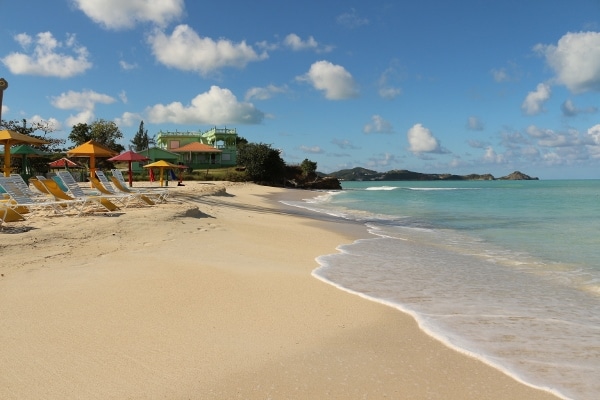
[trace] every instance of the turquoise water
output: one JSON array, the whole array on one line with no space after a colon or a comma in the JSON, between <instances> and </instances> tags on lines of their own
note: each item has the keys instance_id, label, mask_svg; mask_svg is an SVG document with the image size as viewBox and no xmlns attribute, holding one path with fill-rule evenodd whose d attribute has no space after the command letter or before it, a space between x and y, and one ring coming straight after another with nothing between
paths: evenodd
<instances>
[{"instance_id":1,"label":"turquoise water","mask_svg":"<svg viewBox=\"0 0 600 400\"><path fill-rule=\"evenodd\" d=\"M338 287L395 307L413 315L423 330L452 347L481 359L527 384L549 390L565 398L580 399L600 399L600 189L600 180L567 180L561 181L389 182L343 182L343 191L323 193L316 198L288 204L363 222L374 236L338 248L338 253L319 257L315 276Z\"/></svg>"}]
</instances>

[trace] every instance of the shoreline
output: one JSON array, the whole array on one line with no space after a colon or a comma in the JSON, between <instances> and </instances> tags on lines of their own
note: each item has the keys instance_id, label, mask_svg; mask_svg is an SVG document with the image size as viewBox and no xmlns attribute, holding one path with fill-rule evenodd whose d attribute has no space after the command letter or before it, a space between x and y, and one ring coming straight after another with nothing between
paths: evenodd
<instances>
[{"instance_id":1,"label":"shoreline","mask_svg":"<svg viewBox=\"0 0 600 400\"><path fill-rule=\"evenodd\" d=\"M200 193L206 188L217 188L222 184L187 182L184 188L174 188L168 204L128 210L117 216L88 216L81 218L33 218L25 223L36 228L24 233L1 233L2 262L0 284L0 368L8 372L0 376L0 398L248 398L425 398L550 399L555 396L519 383L492 367L449 348L421 331L412 316L325 284L311 275L318 256L335 252L337 246L367 235L365 226L311 218L292 211L275 199L293 190L229 183L215 197Z\"/></svg>"}]
</instances>

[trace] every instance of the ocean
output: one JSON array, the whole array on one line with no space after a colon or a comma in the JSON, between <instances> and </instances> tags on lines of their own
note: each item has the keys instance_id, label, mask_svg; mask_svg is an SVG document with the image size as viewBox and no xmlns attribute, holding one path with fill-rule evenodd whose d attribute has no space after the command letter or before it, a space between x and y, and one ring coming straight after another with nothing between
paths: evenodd
<instances>
[{"instance_id":1,"label":"ocean","mask_svg":"<svg viewBox=\"0 0 600 400\"><path fill-rule=\"evenodd\" d=\"M337 253L320 256L314 276L339 288L388 305L414 316L422 330L453 348L478 358L528 385L545 389L567 399L600 399L600 180L542 180L538 181L499 181L343 182L343 190L317 193L317 197L285 204L364 223L372 237L340 246Z\"/></svg>"}]
</instances>

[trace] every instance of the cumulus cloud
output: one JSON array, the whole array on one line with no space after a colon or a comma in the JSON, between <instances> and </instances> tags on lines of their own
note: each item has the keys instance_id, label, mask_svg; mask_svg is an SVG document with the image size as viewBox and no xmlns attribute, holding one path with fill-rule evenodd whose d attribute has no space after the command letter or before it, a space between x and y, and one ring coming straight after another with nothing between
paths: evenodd
<instances>
[{"instance_id":1,"label":"cumulus cloud","mask_svg":"<svg viewBox=\"0 0 600 400\"><path fill-rule=\"evenodd\" d=\"M600 145L600 124L597 124L587 130L587 134L591 139L594 144L599 145Z\"/></svg>"},{"instance_id":2,"label":"cumulus cloud","mask_svg":"<svg viewBox=\"0 0 600 400\"><path fill-rule=\"evenodd\" d=\"M585 108L580 108L576 107L570 99L568 99L561 105L561 109L563 116L568 117L573 117L583 113L594 113L598 111L598 107L592 106Z\"/></svg>"},{"instance_id":3,"label":"cumulus cloud","mask_svg":"<svg viewBox=\"0 0 600 400\"><path fill-rule=\"evenodd\" d=\"M157 104L145 110L151 123L205 124L215 125L226 124L259 124L265 117L264 113L254 107L251 103L245 102L239 102L236 97L230 90L221 88L217 86L212 86L209 91L198 95L186 106L179 102L173 102L165 105L161 104Z\"/></svg>"},{"instance_id":4,"label":"cumulus cloud","mask_svg":"<svg viewBox=\"0 0 600 400\"><path fill-rule=\"evenodd\" d=\"M383 133L387 134L390 133L394 133L393 129L392 124L384 119L379 115L373 115L371 123L366 124L363 128L363 133L367 134L376 133Z\"/></svg>"},{"instance_id":5,"label":"cumulus cloud","mask_svg":"<svg viewBox=\"0 0 600 400\"><path fill-rule=\"evenodd\" d=\"M261 100L266 100L272 98L274 95L284 93L287 91L287 86L282 86L269 85L266 87L255 87L251 88L246 92L245 96L245 100L248 101L252 99Z\"/></svg>"},{"instance_id":6,"label":"cumulus cloud","mask_svg":"<svg viewBox=\"0 0 600 400\"><path fill-rule=\"evenodd\" d=\"M483 123L478 117L474 116L470 116L467 121L467 129L475 131L480 131L484 130L484 125Z\"/></svg>"},{"instance_id":7,"label":"cumulus cloud","mask_svg":"<svg viewBox=\"0 0 600 400\"><path fill-rule=\"evenodd\" d=\"M115 30L132 28L138 23L143 23L148 22L163 26L170 22L179 18L183 15L185 9L184 0L104 0L100 1L96 0L72 0L73 4L91 19L95 22L106 28Z\"/></svg>"},{"instance_id":8,"label":"cumulus cloud","mask_svg":"<svg viewBox=\"0 0 600 400\"><path fill-rule=\"evenodd\" d=\"M497 154L494 149L490 146L488 146L485 151L484 155L483 156L483 161L488 163L497 164L501 164L505 162L505 157L501 154Z\"/></svg>"},{"instance_id":9,"label":"cumulus cloud","mask_svg":"<svg viewBox=\"0 0 600 400\"><path fill-rule=\"evenodd\" d=\"M565 85L569 90L575 93L579 93L589 91L600 91L600 32L580 32L578 33L567 33L560 39L556 45L547 45L539 44L534 47L534 50L545 57L547 64L553 69L556 74L556 81L561 84Z\"/></svg>"},{"instance_id":10,"label":"cumulus cloud","mask_svg":"<svg viewBox=\"0 0 600 400\"><path fill-rule=\"evenodd\" d=\"M299 147L300 150L306 153L315 154L320 154L324 152L322 148L318 146L311 146L313 147L303 145Z\"/></svg>"},{"instance_id":11,"label":"cumulus cloud","mask_svg":"<svg viewBox=\"0 0 600 400\"><path fill-rule=\"evenodd\" d=\"M309 36L307 40L302 40L297 34L291 33L284 38L283 44L288 47L295 51L310 50L314 50L320 53L329 52L334 48L331 46L322 46L315 40L313 36Z\"/></svg>"},{"instance_id":12,"label":"cumulus cloud","mask_svg":"<svg viewBox=\"0 0 600 400\"><path fill-rule=\"evenodd\" d=\"M43 118L39 115L34 115L27 120L33 124L38 124L44 130L48 132L58 131L62 129L62 124L55 118Z\"/></svg>"},{"instance_id":13,"label":"cumulus cloud","mask_svg":"<svg viewBox=\"0 0 600 400\"><path fill-rule=\"evenodd\" d=\"M398 78L398 73L394 67L390 67L385 70L381 75L378 81L379 88L378 91L380 97L387 100L391 100L395 98L401 94L402 90L398 87L393 85L391 82Z\"/></svg>"},{"instance_id":14,"label":"cumulus cloud","mask_svg":"<svg viewBox=\"0 0 600 400\"><path fill-rule=\"evenodd\" d=\"M2 106L1 110L1 114L4 114L9 112L10 110L8 106L2 105L1 108Z\"/></svg>"},{"instance_id":15,"label":"cumulus cloud","mask_svg":"<svg viewBox=\"0 0 600 400\"><path fill-rule=\"evenodd\" d=\"M548 101L551 95L551 89L549 85L545 83L541 83L537 85L536 90L528 93L521 107L524 112L529 115L535 115L540 113L544 110L543 106L546 101Z\"/></svg>"},{"instance_id":16,"label":"cumulus cloud","mask_svg":"<svg viewBox=\"0 0 600 400\"><path fill-rule=\"evenodd\" d=\"M442 151L439 143L430 130L424 127L421 123L416 124L408 130L407 135L409 145L409 150L415 154L428 153L441 153Z\"/></svg>"},{"instance_id":17,"label":"cumulus cloud","mask_svg":"<svg viewBox=\"0 0 600 400\"><path fill-rule=\"evenodd\" d=\"M137 125L143 120L143 116L138 113L124 112L121 117L115 118L114 122L119 126L132 126Z\"/></svg>"},{"instance_id":18,"label":"cumulus cloud","mask_svg":"<svg viewBox=\"0 0 600 400\"><path fill-rule=\"evenodd\" d=\"M51 103L54 107L65 110L73 109L78 110L94 110L96 103L109 104L113 103L117 100L108 95L89 90L86 90L81 92L69 91L51 99Z\"/></svg>"},{"instance_id":19,"label":"cumulus cloud","mask_svg":"<svg viewBox=\"0 0 600 400\"><path fill-rule=\"evenodd\" d=\"M123 60L119 61L120 68L126 71L131 70L139 68L138 67L137 63L129 63Z\"/></svg>"},{"instance_id":20,"label":"cumulus cloud","mask_svg":"<svg viewBox=\"0 0 600 400\"><path fill-rule=\"evenodd\" d=\"M346 139L339 139L335 138L330 142L333 144L342 149L357 149L360 147L355 146L352 142Z\"/></svg>"},{"instance_id":21,"label":"cumulus cloud","mask_svg":"<svg viewBox=\"0 0 600 400\"><path fill-rule=\"evenodd\" d=\"M189 25L178 25L169 36L158 29L148 36L148 41L157 60L166 66L176 68L181 70L197 72L203 75L224 67L231 67L244 68L248 63L262 60L268 57L267 53L257 54L254 49L243 41L239 43L234 43L228 40L222 39L216 41L210 38L201 38Z\"/></svg>"},{"instance_id":22,"label":"cumulus cloud","mask_svg":"<svg viewBox=\"0 0 600 400\"><path fill-rule=\"evenodd\" d=\"M22 47L26 51L33 47L29 53L25 53L13 52L1 59L2 63L14 74L19 75L33 75L66 78L81 74L92 67L92 63L88 60L89 55L86 48L77 44L75 35L68 35L64 42L57 41L50 32L43 32L37 34L35 38L23 33L16 35L14 38ZM67 54L59 50L64 50L73 54Z\"/></svg>"},{"instance_id":23,"label":"cumulus cloud","mask_svg":"<svg viewBox=\"0 0 600 400\"><path fill-rule=\"evenodd\" d=\"M332 62L322 60L312 64L308 72L304 75L296 78L297 80L309 82L315 88L324 92L327 99L334 100L341 100L353 98L358 96L358 91L357 86L352 76L344 67L330 63Z\"/></svg>"},{"instance_id":24,"label":"cumulus cloud","mask_svg":"<svg viewBox=\"0 0 600 400\"><path fill-rule=\"evenodd\" d=\"M371 22L366 18L360 17L355 9L351 9L351 10L340 15L336 19L337 23L347 28L352 29L369 24Z\"/></svg>"},{"instance_id":25,"label":"cumulus cloud","mask_svg":"<svg viewBox=\"0 0 600 400\"><path fill-rule=\"evenodd\" d=\"M93 121L95 117L94 111L96 104L111 104L117 101L116 99L108 95L98 93L90 90L79 92L69 91L58 96L51 98L51 104L58 109L67 110L76 110L80 111L78 114L70 116L67 120L67 126L72 126L81 123L89 123Z\"/></svg>"}]
</instances>

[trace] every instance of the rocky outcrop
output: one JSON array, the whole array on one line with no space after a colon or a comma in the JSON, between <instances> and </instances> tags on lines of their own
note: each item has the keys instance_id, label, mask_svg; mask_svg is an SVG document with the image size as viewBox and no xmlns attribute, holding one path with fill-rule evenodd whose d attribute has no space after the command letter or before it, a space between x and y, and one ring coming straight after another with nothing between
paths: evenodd
<instances>
[{"instance_id":1,"label":"rocky outcrop","mask_svg":"<svg viewBox=\"0 0 600 400\"><path fill-rule=\"evenodd\" d=\"M444 174L434 174L422 173L406 170L393 170L385 172L378 172L361 168L341 170L327 175L341 180L354 181L442 181L479 180L497 180L492 174L472 174L466 175ZM533 178L516 170L512 174L497 179L504 180L536 180L539 178Z\"/></svg>"},{"instance_id":2,"label":"rocky outcrop","mask_svg":"<svg viewBox=\"0 0 600 400\"><path fill-rule=\"evenodd\" d=\"M531 177L519 171L516 171L506 176L498 178L498 180L539 180L539 178L535 177Z\"/></svg>"}]
</instances>

